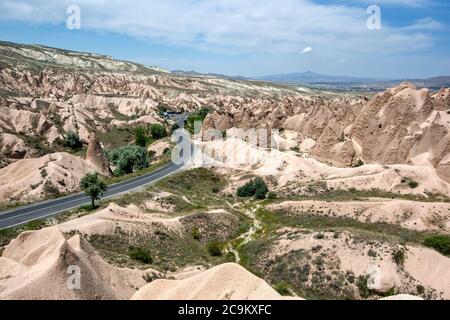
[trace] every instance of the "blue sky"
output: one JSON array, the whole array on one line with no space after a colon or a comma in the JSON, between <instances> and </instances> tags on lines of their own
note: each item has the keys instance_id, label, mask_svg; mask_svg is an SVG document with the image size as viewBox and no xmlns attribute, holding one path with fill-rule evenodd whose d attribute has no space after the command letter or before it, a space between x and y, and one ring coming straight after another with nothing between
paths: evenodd
<instances>
[{"instance_id":1,"label":"blue sky","mask_svg":"<svg viewBox=\"0 0 450 320\"><path fill-rule=\"evenodd\" d=\"M40 44L74 50L100 53L153 66L159 66L170 70L179 69L249 76L310 71L334 75L346 75L373 78L416 78L443 75L450 75L450 2L445 0L247 0L117 0L113 1L63 0L0 0L0 40ZM67 7L72 4L79 5L81 12L81 30L70 30L66 28ZM378 5L381 10L381 30L369 30L366 25L367 9L371 5Z\"/></svg>"}]
</instances>

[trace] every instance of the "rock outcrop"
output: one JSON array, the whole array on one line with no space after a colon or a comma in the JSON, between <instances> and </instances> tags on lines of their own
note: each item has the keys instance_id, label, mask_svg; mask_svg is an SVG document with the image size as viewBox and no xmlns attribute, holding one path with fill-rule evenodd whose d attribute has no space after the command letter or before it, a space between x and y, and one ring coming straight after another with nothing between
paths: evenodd
<instances>
[{"instance_id":1,"label":"rock outcrop","mask_svg":"<svg viewBox=\"0 0 450 320\"><path fill-rule=\"evenodd\" d=\"M156 280L139 290L132 298L134 300L279 300L284 298L263 280L257 277L239 265L232 263L226 263L218 266L196 275L183 280Z\"/></svg>"},{"instance_id":2,"label":"rock outcrop","mask_svg":"<svg viewBox=\"0 0 450 320\"><path fill-rule=\"evenodd\" d=\"M447 111L450 107L450 89L446 88L436 93L426 89L418 90L411 84L404 83L399 86L378 94L369 101L362 99L349 100L345 98L330 99L319 97L301 97L285 98L273 105L268 101L262 104L255 101L239 106L227 104L218 111L209 114L204 123L203 130L211 128L222 130L233 128L281 128L299 133L297 142L299 146L305 143L309 144L308 153L315 158L340 166L352 166L361 162L376 164L400 164L425 165L434 168L442 179L450 183L450 115Z\"/></svg>"},{"instance_id":3,"label":"rock outcrop","mask_svg":"<svg viewBox=\"0 0 450 320\"><path fill-rule=\"evenodd\" d=\"M143 278L145 271L115 268L109 265L98 256L88 242L78 235L74 236L67 240L58 228L51 227L42 230L23 233L9 244L0 258L0 299L62 300L67 299L95 300L102 299L129 299L138 289L146 284Z\"/></svg>"},{"instance_id":4,"label":"rock outcrop","mask_svg":"<svg viewBox=\"0 0 450 320\"><path fill-rule=\"evenodd\" d=\"M104 152L99 140L94 136L96 135L91 135L86 155L86 161L92 164L97 170L97 172L104 176L112 176L112 172L111 170L109 161Z\"/></svg>"},{"instance_id":5,"label":"rock outcrop","mask_svg":"<svg viewBox=\"0 0 450 320\"><path fill-rule=\"evenodd\" d=\"M79 190L79 184L82 177L88 173L96 171L95 167L83 159L67 153L54 153L35 159L28 159L20 160L5 167L0 170L0 202L13 201L33 201Z\"/></svg>"}]
</instances>

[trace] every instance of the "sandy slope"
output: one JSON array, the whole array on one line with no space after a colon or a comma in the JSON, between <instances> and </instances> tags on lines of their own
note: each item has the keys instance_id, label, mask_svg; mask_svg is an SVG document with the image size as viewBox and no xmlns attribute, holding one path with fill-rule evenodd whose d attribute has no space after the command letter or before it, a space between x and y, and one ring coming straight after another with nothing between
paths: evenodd
<instances>
[{"instance_id":1,"label":"sandy slope","mask_svg":"<svg viewBox=\"0 0 450 320\"><path fill-rule=\"evenodd\" d=\"M225 141L220 140L200 143L204 151L203 165L212 165L221 168L226 168L263 176L273 176L277 179L279 186L294 189L301 184L319 180L325 182L329 188L342 189L346 190L353 188L360 190L367 190L376 189L405 194L422 194L426 192L440 193L450 195L450 184L440 178L433 167L424 165L394 165L386 166L373 164L355 168L337 168L296 153L262 149L240 139L231 137ZM410 188L401 181L405 177L412 179L420 183L416 189Z\"/></svg>"},{"instance_id":2,"label":"sandy slope","mask_svg":"<svg viewBox=\"0 0 450 320\"><path fill-rule=\"evenodd\" d=\"M320 247L319 255L323 254L326 266L330 267L334 265L342 272L351 272L357 277L361 275L368 275L368 287L384 293L394 287L403 292L416 292L416 286L420 284L435 291L437 295L450 300L450 258L446 257L431 249L408 245L404 246L406 259L403 266L399 267L392 259L392 252L402 247L388 242L372 241L370 244L353 237L349 232L343 232L337 236L332 232L323 232L319 238L316 233L303 233L296 229L288 230L277 240L269 254L273 260L290 252L301 250L316 254L314 248ZM327 268L321 271L325 277L327 272ZM368 254L369 250L377 254Z\"/></svg>"},{"instance_id":3,"label":"sandy slope","mask_svg":"<svg viewBox=\"0 0 450 320\"><path fill-rule=\"evenodd\" d=\"M293 214L304 214L311 213L315 215L320 215L333 217L352 218L361 222L370 223L384 222L391 224L397 224L409 229L421 231L431 231L450 232L450 203L431 203L401 200L379 199L372 199L369 201L329 202L323 201L288 201L277 204L272 204L268 208L274 210L285 210Z\"/></svg>"},{"instance_id":4,"label":"sandy slope","mask_svg":"<svg viewBox=\"0 0 450 320\"><path fill-rule=\"evenodd\" d=\"M22 233L19 237L11 242L0 259L0 299L128 299L141 287L146 284L143 278L145 271L115 268L104 262L84 239L77 235L67 240L58 228L51 227L42 230ZM76 266L80 269L81 281L81 290L68 289L67 282L70 275L67 271L69 266Z\"/></svg>"},{"instance_id":5,"label":"sandy slope","mask_svg":"<svg viewBox=\"0 0 450 320\"><path fill-rule=\"evenodd\" d=\"M79 183L82 177L88 173L97 171L97 168L82 159L67 153L56 153L47 155L37 159L27 159L16 162L0 170L0 202L15 200L20 200L24 201L40 199L46 196L45 186L51 186L62 193L75 191L79 189Z\"/></svg>"},{"instance_id":6,"label":"sandy slope","mask_svg":"<svg viewBox=\"0 0 450 320\"><path fill-rule=\"evenodd\" d=\"M151 283L140 290L131 298L135 300L275 300L284 299L278 293L263 280L252 274L238 264L228 263L210 269L206 271L183 280L157 280Z\"/></svg>"}]
</instances>

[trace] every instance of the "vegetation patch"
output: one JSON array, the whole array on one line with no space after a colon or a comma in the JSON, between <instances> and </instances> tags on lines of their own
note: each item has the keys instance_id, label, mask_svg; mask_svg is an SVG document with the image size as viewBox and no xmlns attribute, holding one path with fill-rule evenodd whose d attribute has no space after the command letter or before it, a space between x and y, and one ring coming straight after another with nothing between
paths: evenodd
<instances>
[{"instance_id":1,"label":"vegetation patch","mask_svg":"<svg viewBox=\"0 0 450 320\"><path fill-rule=\"evenodd\" d=\"M244 198L247 197L255 197L255 199L265 199L267 195L269 192L269 190L265 182L262 178L258 177L257 177L237 189L237 195Z\"/></svg>"},{"instance_id":2,"label":"vegetation patch","mask_svg":"<svg viewBox=\"0 0 450 320\"><path fill-rule=\"evenodd\" d=\"M444 255L450 256L450 236L448 235L433 235L431 236L430 236L425 239L424 240L423 244L428 247L433 248Z\"/></svg>"}]
</instances>

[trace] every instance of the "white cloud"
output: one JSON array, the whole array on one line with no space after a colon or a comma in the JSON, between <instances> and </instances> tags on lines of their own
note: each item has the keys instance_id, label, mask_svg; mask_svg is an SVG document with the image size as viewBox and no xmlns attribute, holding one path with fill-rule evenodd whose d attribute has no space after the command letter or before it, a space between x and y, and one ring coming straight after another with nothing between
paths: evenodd
<instances>
[{"instance_id":1,"label":"white cloud","mask_svg":"<svg viewBox=\"0 0 450 320\"><path fill-rule=\"evenodd\" d=\"M431 31L441 30L445 29L445 25L444 25L438 21L435 20L430 17L425 18L421 19L418 20L413 24L404 28L406 30L419 30L426 31L424 30Z\"/></svg>"},{"instance_id":2,"label":"white cloud","mask_svg":"<svg viewBox=\"0 0 450 320\"><path fill-rule=\"evenodd\" d=\"M301 52L301 54L307 54L312 52L313 50L312 48L308 46L309 47L304 48Z\"/></svg>"},{"instance_id":3,"label":"white cloud","mask_svg":"<svg viewBox=\"0 0 450 320\"><path fill-rule=\"evenodd\" d=\"M113 1L101 0L96 1L79 0L75 3L81 7L82 19L82 29L119 33L172 45L190 46L200 49L234 53L256 52L283 53L292 53L301 52L307 44L322 52L350 53L361 52L386 52L408 51L433 46L434 40L431 36L416 28L391 28L383 23L382 30L374 32L366 29L366 8L353 6L316 4L310 0L285 0L281 3L277 0L197 0L193 1L177 0L117 0ZM0 4L1 20L16 20L37 23L65 24L66 8L74 1L60 0L2 0ZM383 3L406 3L406 0L390 0ZM411 0L417 4L423 0Z\"/></svg>"},{"instance_id":4,"label":"white cloud","mask_svg":"<svg viewBox=\"0 0 450 320\"><path fill-rule=\"evenodd\" d=\"M378 1L370 0L358 0L355 2L363 3L369 5L376 4L382 6L387 6L418 7L422 7L431 5L435 3L435 1L433 0L376 0Z\"/></svg>"}]
</instances>

